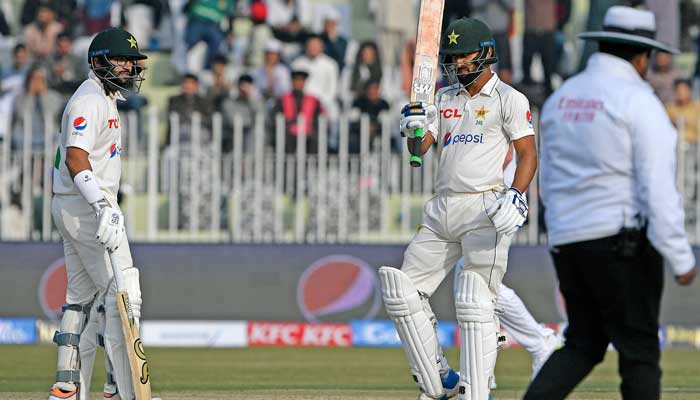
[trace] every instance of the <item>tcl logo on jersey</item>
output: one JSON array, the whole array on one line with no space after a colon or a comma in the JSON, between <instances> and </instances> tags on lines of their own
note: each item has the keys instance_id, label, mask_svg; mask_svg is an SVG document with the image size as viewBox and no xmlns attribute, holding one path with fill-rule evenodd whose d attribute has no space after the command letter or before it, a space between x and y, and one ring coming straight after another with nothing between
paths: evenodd
<instances>
[{"instance_id":1,"label":"tcl logo on jersey","mask_svg":"<svg viewBox=\"0 0 700 400\"><path fill-rule=\"evenodd\" d=\"M442 109L441 112L442 116L447 119L454 118L461 118L463 115L459 113L459 109Z\"/></svg>"},{"instance_id":2,"label":"tcl logo on jersey","mask_svg":"<svg viewBox=\"0 0 700 400\"><path fill-rule=\"evenodd\" d=\"M248 346L312 346L335 347L350 347L352 343L352 332L349 324L327 324L260 322L250 321L248 324Z\"/></svg>"},{"instance_id":3,"label":"tcl logo on jersey","mask_svg":"<svg viewBox=\"0 0 700 400\"><path fill-rule=\"evenodd\" d=\"M109 119L108 122L108 127L111 129L115 129L119 128L118 119Z\"/></svg>"},{"instance_id":4,"label":"tcl logo on jersey","mask_svg":"<svg viewBox=\"0 0 700 400\"><path fill-rule=\"evenodd\" d=\"M76 130L80 131L84 130L87 126L87 121L84 117L80 116L76 118L75 118L73 122L73 126Z\"/></svg>"},{"instance_id":5,"label":"tcl logo on jersey","mask_svg":"<svg viewBox=\"0 0 700 400\"><path fill-rule=\"evenodd\" d=\"M121 148L117 147L117 145L116 144L112 144L110 147L110 158L113 158L121 153Z\"/></svg>"},{"instance_id":6,"label":"tcl logo on jersey","mask_svg":"<svg viewBox=\"0 0 700 400\"><path fill-rule=\"evenodd\" d=\"M483 143L483 134L460 134L452 135L449 131L444 138L444 142L443 147L447 147L450 145L456 145L460 143Z\"/></svg>"}]
</instances>

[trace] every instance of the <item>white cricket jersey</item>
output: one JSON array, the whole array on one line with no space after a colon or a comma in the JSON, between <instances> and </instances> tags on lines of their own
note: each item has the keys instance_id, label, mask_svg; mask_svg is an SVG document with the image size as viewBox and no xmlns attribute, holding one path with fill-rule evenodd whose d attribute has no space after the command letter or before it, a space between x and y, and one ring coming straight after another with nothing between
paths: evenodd
<instances>
[{"instance_id":1,"label":"white cricket jersey","mask_svg":"<svg viewBox=\"0 0 700 400\"><path fill-rule=\"evenodd\" d=\"M475 193L504 187L503 164L511 142L529 135L534 135L528 101L524 95L501 81L495 73L478 94L472 97L461 85L457 84L440 89L436 95L436 104L439 114L435 124L430 124L428 128L437 141L439 160L436 187L436 193Z\"/></svg>"},{"instance_id":2,"label":"white cricket jersey","mask_svg":"<svg viewBox=\"0 0 700 400\"><path fill-rule=\"evenodd\" d=\"M53 192L57 194L79 194L65 164L66 147L75 147L85 150L89 155L89 161L99 186L109 200L116 202L121 173L121 127L119 115L116 105L116 99L123 99L118 92L111 96L107 96L99 79L90 70L88 79L84 81L69 100L64 111L62 118L58 149L54 166L53 187Z\"/></svg>"},{"instance_id":3,"label":"white cricket jersey","mask_svg":"<svg viewBox=\"0 0 700 400\"><path fill-rule=\"evenodd\" d=\"M602 53L596 53L590 58L585 70L567 81L546 101L541 114L540 185L550 245L559 245L613 236L624 226L636 226L635 216L639 214L648 221L647 237L678 275L688 272L696 262L685 232L682 201L675 184L677 133L659 100L648 83L644 81L630 63L620 58Z\"/></svg>"}]
</instances>

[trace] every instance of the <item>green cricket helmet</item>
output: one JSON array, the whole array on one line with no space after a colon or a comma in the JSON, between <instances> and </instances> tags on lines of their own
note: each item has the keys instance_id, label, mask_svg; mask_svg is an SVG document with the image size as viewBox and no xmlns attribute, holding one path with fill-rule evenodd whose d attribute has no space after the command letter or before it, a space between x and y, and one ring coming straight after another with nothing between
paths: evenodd
<instances>
[{"instance_id":1,"label":"green cricket helmet","mask_svg":"<svg viewBox=\"0 0 700 400\"><path fill-rule=\"evenodd\" d=\"M443 67L450 84L460 83L465 87L471 85L491 64L495 64L498 60L495 54L495 41L489 27L480 20L472 18L462 18L452 22L442 34L440 53L443 58ZM477 52L479 54L471 61L459 63L454 62L453 58ZM467 71L471 63L477 67L472 71Z\"/></svg>"},{"instance_id":2,"label":"green cricket helmet","mask_svg":"<svg viewBox=\"0 0 700 400\"><path fill-rule=\"evenodd\" d=\"M138 45L134 37L128 32L119 28L111 28L98 33L90 44L88 52L88 62L91 69L103 83L109 92L124 91L138 92L144 79L143 74L146 68L141 61L147 59L146 55L140 53ZM123 63L128 61L132 62L132 66L128 76L124 76L114 71Z\"/></svg>"}]
</instances>

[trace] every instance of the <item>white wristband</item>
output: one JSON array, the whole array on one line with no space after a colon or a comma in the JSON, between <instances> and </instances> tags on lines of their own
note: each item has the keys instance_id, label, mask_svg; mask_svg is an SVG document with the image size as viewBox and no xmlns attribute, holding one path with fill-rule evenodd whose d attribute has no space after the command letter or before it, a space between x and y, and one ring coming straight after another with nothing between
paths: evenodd
<instances>
[{"instance_id":1,"label":"white wristband","mask_svg":"<svg viewBox=\"0 0 700 400\"><path fill-rule=\"evenodd\" d=\"M86 200L88 204L92 204L100 200L104 199L104 195L102 193L92 170L84 170L74 175L74 183L77 189Z\"/></svg>"}]
</instances>

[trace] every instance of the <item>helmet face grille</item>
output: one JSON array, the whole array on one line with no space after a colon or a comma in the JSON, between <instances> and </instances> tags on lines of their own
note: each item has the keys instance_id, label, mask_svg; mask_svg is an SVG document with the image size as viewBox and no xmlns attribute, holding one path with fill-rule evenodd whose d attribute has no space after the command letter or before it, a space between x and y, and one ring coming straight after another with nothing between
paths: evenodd
<instances>
[{"instance_id":1,"label":"helmet face grille","mask_svg":"<svg viewBox=\"0 0 700 400\"><path fill-rule=\"evenodd\" d=\"M454 62L455 55L448 55L444 56L442 66L449 84L453 85L458 83L465 87L469 86L475 82L483 72L489 69L489 65L496 63L499 60L493 55L495 52L495 47L483 47L477 57L469 61L463 62ZM475 65L475 68L470 72L470 65ZM492 50L491 57L488 56L490 48Z\"/></svg>"},{"instance_id":2,"label":"helmet face grille","mask_svg":"<svg viewBox=\"0 0 700 400\"><path fill-rule=\"evenodd\" d=\"M139 93L142 82L145 80L144 75L146 67L138 63L139 60L125 57L123 58L132 62L131 70L128 76L122 76L116 73L116 69L121 67L112 62L105 54L97 57L91 57L90 62L91 69L111 93L117 91L124 92ZM97 59L99 60L99 65L94 61Z\"/></svg>"}]
</instances>

